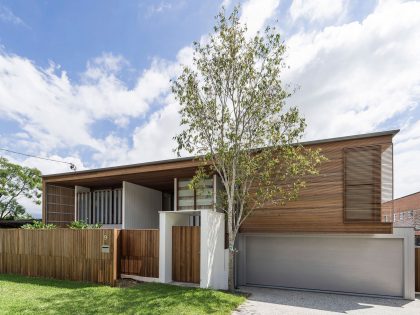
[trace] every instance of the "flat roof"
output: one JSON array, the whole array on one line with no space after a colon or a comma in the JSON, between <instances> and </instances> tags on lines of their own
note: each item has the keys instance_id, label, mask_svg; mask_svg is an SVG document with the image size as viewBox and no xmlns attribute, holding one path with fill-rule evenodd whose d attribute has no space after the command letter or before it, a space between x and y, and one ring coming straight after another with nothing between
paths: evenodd
<instances>
[{"instance_id":1,"label":"flat roof","mask_svg":"<svg viewBox=\"0 0 420 315\"><path fill-rule=\"evenodd\" d=\"M132 168L144 166L164 164L186 161L191 161L196 157L181 157L179 158L167 159L140 163L123 165L108 167L91 169L79 171L51 174L47 175L43 175L42 178L50 178L58 176L69 176L88 173L105 171ZM391 130L378 132L376 132L338 137L316 140L302 142L296 143L302 145L312 145L332 142L353 140L391 135L394 136L401 130L398 129Z\"/></svg>"}]
</instances>

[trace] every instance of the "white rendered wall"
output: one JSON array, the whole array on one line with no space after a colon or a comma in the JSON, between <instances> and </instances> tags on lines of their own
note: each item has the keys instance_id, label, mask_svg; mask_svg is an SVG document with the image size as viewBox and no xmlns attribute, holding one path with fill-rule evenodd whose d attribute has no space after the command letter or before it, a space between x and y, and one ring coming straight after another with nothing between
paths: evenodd
<instances>
[{"instance_id":1,"label":"white rendered wall","mask_svg":"<svg viewBox=\"0 0 420 315\"><path fill-rule=\"evenodd\" d=\"M224 249L224 237L225 231L224 214L210 210L201 210L201 239L200 250L201 254L200 261L200 287L226 290L228 287L228 267L226 263L227 250Z\"/></svg>"},{"instance_id":2,"label":"white rendered wall","mask_svg":"<svg viewBox=\"0 0 420 315\"><path fill-rule=\"evenodd\" d=\"M225 290L228 286L227 275L227 250L224 249L224 214L210 210L200 210L202 211L186 212L179 211L175 212L160 212L160 233L159 256L159 282L166 283L172 282L172 226L189 226L189 216L200 214L201 218L200 251L200 287L205 288L221 289Z\"/></svg>"},{"instance_id":3,"label":"white rendered wall","mask_svg":"<svg viewBox=\"0 0 420 315\"><path fill-rule=\"evenodd\" d=\"M123 229L137 228L141 228L145 229L150 228L159 228L159 213L162 209L162 193L156 190L124 181L123 184L123 206L122 204Z\"/></svg>"},{"instance_id":4,"label":"white rendered wall","mask_svg":"<svg viewBox=\"0 0 420 315\"><path fill-rule=\"evenodd\" d=\"M188 226L189 220L189 215L178 212L160 212L159 216L160 220L159 226L160 224L159 249L159 282L163 283L167 283L172 282L172 226Z\"/></svg>"},{"instance_id":5,"label":"white rendered wall","mask_svg":"<svg viewBox=\"0 0 420 315\"><path fill-rule=\"evenodd\" d=\"M414 300L415 298L415 237L414 228L410 227L406 227L396 228L394 226L392 237L395 238L402 238L404 243L404 250L403 248L404 256L403 278L404 284L404 291L403 296L405 299Z\"/></svg>"}]
</instances>

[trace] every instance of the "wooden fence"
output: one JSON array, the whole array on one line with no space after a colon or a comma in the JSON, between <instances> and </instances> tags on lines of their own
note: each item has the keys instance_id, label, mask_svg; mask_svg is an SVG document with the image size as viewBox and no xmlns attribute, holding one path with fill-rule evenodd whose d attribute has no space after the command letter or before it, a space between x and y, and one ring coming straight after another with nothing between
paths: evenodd
<instances>
[{"instance_id":1,"label":"wooden fence","mask_svg":"<svg viewBox=\"0 0 420 315\"><path fill-rule=\"evenodd\" d=\"M118 249L117 242L119 231L108 229L80 230L63 229L45 230L33 230L9 229L0 231L0 273L9 273L22 275L80 281L85 281L108 284L114 284L118 276Z\"/></svg>"},{"instance_id":2,"label":"wooden fence","mask_svg":"<svg viewBox=\"0 0 420 315\"><path fill-rule=\"evenodd\" d=\"M121 273L124 274L158 278L159 276L159 229L144 229L142 230L121 230L120 240L121 248L120 256L121 266Z\"/></svg>"},{"instance_id":3,"label":"wooden fence","mask_svg":"<svg viewBox=\"0 0 420 315\"><path fill-rule=\"evenodd\" d=\"M420 247L416 247L415 250L415 290L416 292L420 292Z\"/></svg>"},{"instance_id":4,"label":"wooden fence","mask_svg":"<svg viewBox=\"0 0 420 315\"><path fill-rule=\"evenodd\" d=\"M200 227L196 226L172 226L172 277L174 281L183 282L200 283Z\"/></svg>"}]
</instances>

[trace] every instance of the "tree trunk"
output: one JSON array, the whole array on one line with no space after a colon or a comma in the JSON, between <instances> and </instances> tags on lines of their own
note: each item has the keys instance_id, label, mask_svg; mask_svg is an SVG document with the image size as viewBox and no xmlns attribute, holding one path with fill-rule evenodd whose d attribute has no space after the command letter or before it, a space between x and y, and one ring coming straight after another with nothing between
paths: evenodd
<instances>
[{"instance_id":1,"label":"tree trunk","mask_svg":"<svg viewBox=\"0 0 420 315\"><path fill-rule=\"evenodd\" d=\"M234 247L234 239L232 242L231 237L229 234L229 251L228 270L228 288L230 292L234 292L235 288L234 277L234 254L235 256Z\"/></svg>"},{"instance_id":2,"label":"tree trunk","mask_svg":"<svg viewBox=\"0 0 420 315\"><path fill-rule=\"evenodd\" d=\"M228 290L232 292L235 290L234 279L234 244L233 221L233 203L230 199L228 202L228 214L227 212L228 220L228 226L229 250L228 271Z\"/></svg>"}]
</instances>

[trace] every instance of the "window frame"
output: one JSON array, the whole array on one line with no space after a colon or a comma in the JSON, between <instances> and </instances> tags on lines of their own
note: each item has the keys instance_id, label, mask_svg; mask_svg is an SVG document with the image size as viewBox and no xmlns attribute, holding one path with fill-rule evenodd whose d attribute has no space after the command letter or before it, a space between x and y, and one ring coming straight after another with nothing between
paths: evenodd
<instances>
[{"instance_id":1,"label":"window frame","mask_svg":"<svg viewBox=\"0 0 420 315\"><path fill-rule=\"evenodd\" d=\"M193 209L187 210L180 210L179 201L180 200L179 195L179 183L180 181L189 180L191 181L192 178L190 177L178 177L176 183L176 188L177 190L176 195L177 193L176 200L177 207L176 211L191 211L200 210L198 209L197 208L197 189L193 189L194 198L193 199ZM214 181L212 177L212 184L214 187ZM214 194L214 188L213 186L213 190L212 194ZM214 208L214 205L212 205L211 208Z\"/></svg>"}]
</instances>

